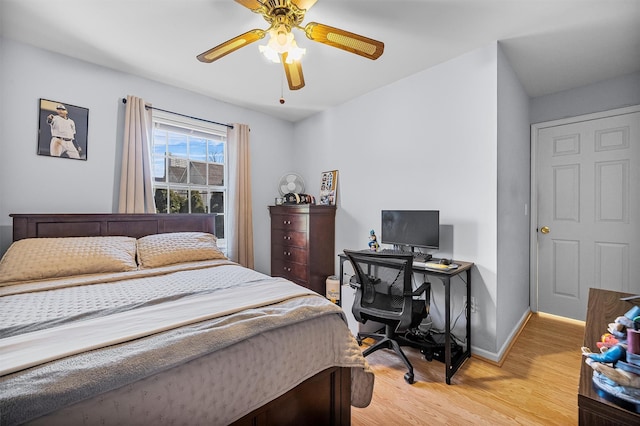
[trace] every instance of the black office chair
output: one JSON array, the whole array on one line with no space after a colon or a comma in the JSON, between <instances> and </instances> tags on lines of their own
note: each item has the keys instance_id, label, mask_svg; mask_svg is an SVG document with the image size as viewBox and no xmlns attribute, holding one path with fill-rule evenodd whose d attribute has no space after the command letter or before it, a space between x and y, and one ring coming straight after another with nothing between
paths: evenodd
<instances>
[{"instance_id":1,"label":"black office chair","mask_svg":"<svg viewBox=\"0 0 640 426\"><path fill-rule=\"evenodd\" d=\"M363 324L370 320L385 324L385 334L375 333L358 333L357 339L360 344L365 337L371 337L378 341L363 352L365 357L379 349L393 349L402 359L409 370L404 377L409 384L414 383L413 367L399 345L407 341L402 339L402 335L409 330L417 327L428 314L430 283L425 282L416 291L412 289L412 272L413 256L409 254L382 253L361 251L344 250L345 254L351 263L355 273L355 281L351 280L350 285L356 289L352 310L355 319ZM416 299L427 291L425 299Z\"/></svg>"}]
</instances>

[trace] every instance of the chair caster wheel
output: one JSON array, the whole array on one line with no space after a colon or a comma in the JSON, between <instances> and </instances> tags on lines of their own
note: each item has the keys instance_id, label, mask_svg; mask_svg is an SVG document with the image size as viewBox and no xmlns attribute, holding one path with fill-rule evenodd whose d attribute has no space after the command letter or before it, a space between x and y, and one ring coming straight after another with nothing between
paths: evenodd
<instances>
[{"instance_id":1,"label":"chair caster wheel","mask_svg":"<svg viewBox=\"0 0 640 426\"><path fill-rule=\"evenodd\" d=\"M404 376L405 381L409 384L413 384L414 382L414 374L410 373L406 373Z\"/></svg>"},{"instance_id":2,"label":"chair caster wheel","mask_svg":"<svg viewBox=\"0 0 640 426\"><path fill-rule=\"evenodd\" d=\"M357 339L356 337L357 344L360 346L362 346L362 339L358 337Z\"/></svg>"}]
</instances>

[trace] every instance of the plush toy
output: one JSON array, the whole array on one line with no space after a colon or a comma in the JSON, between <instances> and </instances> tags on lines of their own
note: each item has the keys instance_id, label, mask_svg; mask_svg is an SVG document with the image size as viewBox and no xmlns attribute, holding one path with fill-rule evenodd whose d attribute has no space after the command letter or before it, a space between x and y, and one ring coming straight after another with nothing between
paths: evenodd
<instances>
[{"instance_id":1,"label":"plush toy","mask_svg":"<svg viewBox=\"0 0 640 426\"><path fill-rule=\"evenodd\" d=\"M634 388L640 388L640 376L613 366L609 365L606 363L598 362L588 357L585 361L594 370L602 374L615 383L619 385Z\"/></svg>"},{"instance_id":2,"label":"plush toy","mask_svg":"<svg viewBox=\"0 0 640 426\"><path fill-rule=\"evenodd\" d=\"M605 348L607 349L612 347L618 344L619 340L614 336L609 333L606 333L601 336L601 341L597 342L596 343L597 347L602 351L604 347Z\"/></svg>"},{"instance_id":3,"label":"plush toy","mask_svg":"<svg viewBox=\"0 0 640 426\"><path fill-rule=\"evenodd\" d=\"M639 312L638 307L635 307L623 316L617 317L613 322L608 324L607 332L602 335L600 341L596 342L601 353L594 353L587 347L582 347L582 353L585 357L585 363L594 370L594 382L605 383L619 394L629 394L629 389L633 389L632 396L637 399L640 388L640 375L635 373L633 369L629 367L629 363L635 363L629 360L628 354L629 348L626 338L628 329L633 330L635 326L635 321ZM611 389L604 392L612 393ZM596 372L602 376L596 376Z\"/></svg>"},{"instance_id":4,"label":"plush toy","mask_svg":"<svg viewBox=\"0 0 640 426\"><path fill-rule=\"evenodd\" d=\"M626 356L626 327L630 321L624 316L620 316L615 319L613 323L608 323L607 332L602 335L600 341L595 342L601 353L594 353L587 347L582 348L583 355L596 362L603 363L615 363L616 361L623 360Z\"/></svg>"},{"instance_id":5,"label":"plush toy","mask_svg":"<svg viewBox=\"0 0 640 426\"><path fill-rule=\"evenodd\" d=\"M626 359L626 344L617 344L609 348L603 349L601 353L593 353L587 348L583 347L582 350L583 355L590 359L597 362L604 363L614 363L617 361Z\"/></svg>"},{"instance_id":6,"label":"plush toy","mask_svg":"<svg viewBox=\"0 0 640 426\"><path fill-rule=\"evenodd\" d=\"M371 251L377 251L379 247L375 233L374 229L370 230L369 242L368 244Z\"/></svg>"}]
</instances>

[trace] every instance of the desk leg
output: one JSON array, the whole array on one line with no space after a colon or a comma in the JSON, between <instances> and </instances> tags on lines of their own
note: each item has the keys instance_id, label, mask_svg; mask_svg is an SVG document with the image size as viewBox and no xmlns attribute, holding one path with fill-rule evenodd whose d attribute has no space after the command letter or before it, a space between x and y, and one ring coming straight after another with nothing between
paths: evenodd
<instances>
[{"instance_id":1,"label":"desk leg","mask_svg":"<svg viewBox=\"0 0 640 426\"><path fill-rule=\"evenodd\" d=\"M451 361L452 354L451 351L451 332L450 328L451 326L450 283L450 279L447 275L447 277L442 277L442 281L445 287L445 368L446 382L448 385L451 384L451 378L453 374L452 370Z\"/></svg>"},{"instance_id":2,"label":"desk leg","mask_svg":"<svg viewBox=\"0 0 640 426\"><path fill-rule=\"evenodd\" d=\"M339 301L338 306L342 306L342 287L344 271L344 263L345 259L341 257L339 257L340 266L339 267L339 284L340 282L339 289Z\"/></svg>"},{"instance_id":3,"label":"desk leg","mask_svg":"<svg viewBox=\"0 0 640 426\"><path fill-rule=\"evenodd\" d=\"M471 292L471 268L466 271L467 280L466 285L467 300L466 313L466 349L464 354L465 358L470 358L471 354Z\"/></svg>"},{"instance_id":4,"label":"desk leg","mask_svg":"<svg viewBox=\"0 0 640 426\"><path fill-rule=\"evenodd\" d=\"M452 341L451 334L451 323L450 277L443 277L442 281L445 287L445 349L446 383L451 385L451 378L463 363L467 359L471 357L471 302L471 271L467 269L466 274L467 278L466 285L467 304L465 308L466 316L466 348L464 353L458 355L453 363L451 345Z\"/></svg>"}]
</instances>

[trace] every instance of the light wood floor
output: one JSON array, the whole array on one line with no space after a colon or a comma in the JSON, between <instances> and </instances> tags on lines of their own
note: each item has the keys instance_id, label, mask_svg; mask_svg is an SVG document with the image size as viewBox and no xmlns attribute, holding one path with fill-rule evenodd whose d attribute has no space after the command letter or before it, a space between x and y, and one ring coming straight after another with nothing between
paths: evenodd
<instances>
[{"instance_id":1,"label":"light wood floor","mask_svg":"<svg viewBox=\"0 0 640 426\"><path fill-rule=\"evenodd\" d=\"M367 359L375 373L374 395L370 406L362 409L352 407L352 424L356 426L387 425L558 425L578 425L577 397L579 374L582 358L580 349L583 341L584 323L543 314L533 314L514 343L502 366L474 357L468 360L452 378L451 385L447 385L444 380L444 364L435 360L430 363L424 360L418 350L411 348L403 348L413 365L416 383L411 386L404 381L405 366L392 351L381 350L369 355Z\"/></svg>"}]
</instances>

